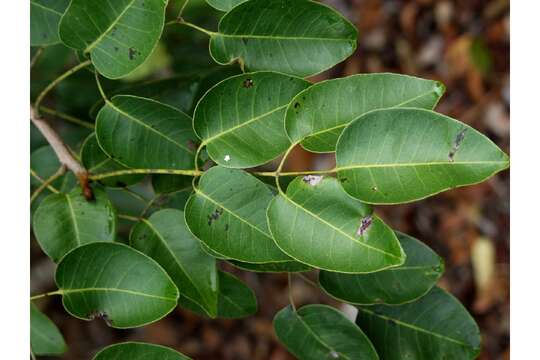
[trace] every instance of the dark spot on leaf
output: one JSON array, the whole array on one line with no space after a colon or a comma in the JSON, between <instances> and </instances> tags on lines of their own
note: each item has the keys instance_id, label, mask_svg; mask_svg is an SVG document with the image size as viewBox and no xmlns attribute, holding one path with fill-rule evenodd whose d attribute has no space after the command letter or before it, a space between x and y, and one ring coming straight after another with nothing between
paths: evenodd
<instances>
[{"instance_id":1,"label":"dark spot on leaf","mask_svg":"<svg viewBox=\"0 0 540 360\"><path fill-rule=\"evenodd\" d=\"M295 102L294 107L296 109L298 109L300 107L300 103L299 102Z\"/></svg>"},{"instance_id":2,"label":"dark spot on leaf","mask_svg":"<svg viewBox=\"0 0 540 360\"><path fill-rule=\"evenodd\" d=\"M199 144L194 142L193 140L189 139L187 141L187 146L190 150L195 151L198 149L199 145Z\"/></svg>"},{"instance_id":3,"label":"dark spot on leaf","mask_svg":"<svg viewBox=\"0 0 540 360\"><path fill-rule=\"evenodd\" d=\"M449 161L453 163L454 159L456 153L459 149L465 137L465 134L468 128L464 128L456 134L452 148L449 153L448 156Z\"/></svg>"},{"instance_id":4,"label":"dark spot on leaf","mask_svg":"<svg viewBox=\"0 0 540 360\"><path fill-rule=\"evenodd\" d=\"M244 79L243 86L245 88L251 88L253 85L254 84L252 79L246 79L245 81Z\"/></svg>"},{"instance_id":5,"label":"dark spot on leaf","mask_svg":"<svg viewBox=\"0 0 540 360\"><path fill-rule=\"evenodd\" d=\"M98 319L102 319L108 326L112 326L112 322L108 317L108 316L105 312L101 311L94 311L88 316L90 320Z\"/></svg>"},{"instance_id":6,"label":"dark spot on leaf","mask_svg":"<svg viewBox=\"0 0 540 360\"><path fill-rule=\"evenodd\" d=\"M228 231L229 227L229 224L226 224L225 227L225 231Z\"/></svg>"},{"instance_id":7,"label":"dark spot on leaf","mask_svg":"<svg viewBox=\"0 0 540 360\"><path fill-rule=\"evenodd\" d=\"M127 184L121 181L117 181L116 184L117 187L126 187L127 185Z\"/></svg>"},{"instance_id":8,"label":"dark spot on leaf","mask_svg":"<svg viewBox=\"0 0 540 360\"><path fill-rule=\"evenodd\" d=\"M43 39L47 39L48 37L47 33L43 33L42 35Z\"/></svg>"},{"instance_id":9,"label":"dark spot on leaf","mask_svg":"<svg viewBox=\"0 0 540 360\"><path fill-rule=\"evenodd\" d=\"M372 191L378 191L378 187L376 186L374 186L370 189L372 189Z\"/></svg>"},{"instance_id":10,"label":"dark spot on leaf","mask_svg":"<svg viewBox=\"0 0 540 360\"><path fill-rule=\"evenodd\" d=\"M114 47L115 52L118 52L119 50L119 48L118 47Z\"/></svg>"},{"instance_id":11,"label":"dark spot on leaf","mask_svg":"<svg viewBox=\"0 0 540 360\"><path fill-rule=\"evenodd\" d=\"M348 181L348 178L341 178L341 182L344 183Z\"/></svg>"},{"instance_id":12,"label":"dark spot on leaf","mask_svg":"<svg viewBox=\"0 0 540 360\"><path fill-rule=\"evenodd\" d=\"M367 230L368 230L371 225L373 220L371 215L366 215L368 216L363 217L360 222L360 225L356 233L356 235L361 236L363 236Z\"/></svg>"},{"instance_id":13,"label":"dark spot on leaf","mask_svg":"<svg viewBox=\"0 0 540 360\"><path fill-rule=\"evenodd\" d=\"M136 49L130 47L128 50L128 55L130 60L133 60L138 53Z\"/></svg>"},{"instance_id":14,"label":"dark spot on leaf","mask_svg":"<svg viewBox=\"0 0 540 360\"><path fill-rule=\"evenodd\" d=\"M217 208L217 209L207 217L209 226L214 222L212 221L217 221L219 218L223 213L223 209L221 208Z\"/></svg>"},{"instance_id":15,"label":"dark spot on leaf","mask_svg":"<svg viewBox=\"0 0 540 360\"><path fill-rule=\"evenodd\" d=\"M320 182L323 178L323 176L313 175L307 175L303 177L303 182L308 184L312 186L315 186L320 183Z\"/></svg>"}]
</instances>

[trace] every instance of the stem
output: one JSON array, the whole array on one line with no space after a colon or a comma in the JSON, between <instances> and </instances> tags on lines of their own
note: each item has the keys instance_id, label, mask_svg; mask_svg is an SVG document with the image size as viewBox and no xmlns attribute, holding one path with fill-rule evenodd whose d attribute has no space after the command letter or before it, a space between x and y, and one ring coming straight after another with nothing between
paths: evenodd
<instances>
[{"instance_id":1,"label":"stem","mask_svg":"<svg viewBox=\"0 0 540 360\"><path fill-rule=\"evenodd\" d=\"M201 32L211 37L217 33L204 28L198 26L192 23L186 21L182 18L177 18L166 23L165 25L169 25L178 24L185 25Z\"/></svg>"},{"instance_id":2,"label":"stem","mask_svg":"<svg viewBox=\"0 0 540 360\"><path fill-rule=\"evenodd\" d=\"M301 273L295 273L295 275L296 275L303 279L304 281L318 289L319 289L319 285L314 281L310 279L306 276Z\"/></svg>"},{"instance_id":3,"label":"stem","mask_svg":"<svg viewBox=\"0 0 540 360\"><path fill-rule=\"evenodd\" d=\"M158 169L125 169L127 170L122 170L105 173L98 174L89 176L89 180L98 180L111 177L124 175L137 174L164 174L179 175L196 176L200 176L203 172L196 170L180 170Z\"/></svg>"},{"instance_id":4,"label":"stem","mask_svg":"<svg viewBox=\"0 0 540 360\"><path fill-rule=\"evenodd\" d=\"M190 0L185 0L179 11L178 16L177 14L177 19L181 19L183 12Z\"/></svg>"},{"instance_id":5,"label":"stem","mask_svg":"<svg viewBox=\"0 0 540 360\"><path fill-rule=\"evenodd\" d=\"M94 129L94 124L77 118L68 114L43 106L40 106L40 111L46 114L48 114L69 122L75 124L82 126L89 129Z\"/></svg>"},{"instance_id":6,"label":"stem","mask_svg":"<svg viewBox=\"0 0 540 360\"><path fill-rule=\"evenodd\" d=\"M144 217L148 211L153 205L161 196L162 195L157 195L148 202L145 207L142 211L140 215L140 217Z\"/></svg>"},{"instance_id":7,"label":"stem","mask_svg":"<svg viewBox=\"0 0 540 360\"><path fill-rule=\"evenodd\" d=\"M63 291L59 289L59 290L54 291L52 292L44 293L36 295L30 297L30 301L32 301L46 297L56 295L62 295L63 293Z\"/></svg>"},{"instance_id":8,"label":"stem","mask_svg":"<svg viewBox=\"0 0 540 360\"><path fill-rule=\"evenodd\" d=\"M37 49L36 52L32 58L30 64L30 69L32 69L35 64L42 54L44 49L44 47L41 47Z\"/></svg>"},{"instance_id":9,"label":"stem","mask_svg":"<svg viewBox=\"0 0 540 360\"><path fill-rule=\"evenodd\" d=\"M36 179L42 183L43 183L47 180L45 180L38 175L34 170L30 169L30 174ZM48 190L49 190L55 193L59 193L60 191L58 190L50 184L47 185Z\"/></svg>"},{"instance_id":10,"label":"stem","mask_svg":"<svg viewBox=\"0 0 540 360\"><path fill-rule=\"evenodd\" d=\"M141 218L128 215L122 214L118 214L117 216L118 218L130 221L137 222L141 220Z\"/></svg>"},{"instance_id":11,"label":"stem","mask_svg":"<svg viewBox=\"0 0 540 360\"><path fill-rule=\"evenodd\" d=\"M288 291L289 301L294 311L295 312L296 312L296 308L293 297L292 292L292 278L291 273L288 273Z\"/></svg>"},{"instance_id":12,"label":"stem","mask_svg":"<svg viewBox=\"0 0 540 360\"><path fill-rule=\"evenodd\" d=\"M31 203L39 196L42 191L46 188L53 182L60 177L65 174L66 168L64 165L61 165L57 171L50 177L46 180L42 182L42 183L34 192L31 196L30 203Z\"/></svg>"},{"instance_id":13,"label":"stem","mask_svg":"<svg viewBox=\"0 0 540 360\"><path fill-rule=\"evenodd\" d=\"M334 173L338 170L334 169L330 169L328 170L312 170L293 172L281 172L280 171L279 176L298 176L307 175L328 174ZM253 174L260 176L275 177L277 173L277 171L273 171L275 172L253 172Z\"/></svg>"},{"instance_id":14,"label":"stem","mask_svg":"<svg viewBox=\"0 0 540 360\"><path fill-rule=\"evenodd\" d=\"M91 64L91 60L88 60L81 63L70 69L51 82L38 96L35 102L34 109L39 110L42 101L49 92L57 85L65 79L71 75L79 70L84 68ZM39 116L39 111L36 115Z\"/></svg>"},{"instance_id":15,"label":"stem","mask_svg":"<svg viewBox=\"0 0 540 360\"><path fill-rule=\"evenodd\" d=\"M282 190L279 182L279 178L281 174L281 171L288 156L298 142L295 142L289 147L283 156L276 171L274 173L275 180L277 188L280 194L284 194L283 190Z\"/></svg>"},{"instance_id":16,"label":"stem","mask_svg":"<svg viewBox=\"0 0 540 360\"><path fill-rule=\"evenodd\" d=\"M105 103L109 103L109 101L102 87L101 83L99 79L99 75L97 71L95 71L95 76L96 82L98 89L99 92L101 96Z\"/></svg>"},{"instance_id":17,"label":"stem","mask_svg":"<svg viewBox=\"0 0 540 360\"><path fill-rule=\"evenodd\" d=\"M45 120L41 118L34 112L34 108L30 107L30 117L35 126L37 127L53 149L61 164L65 165L67 169L71 170L77 177L81 186L84 195L87 200L91 200L93 197L92 191L88 184L88 172L74 157L57 133Z\"/></svg>"}]
</instances>

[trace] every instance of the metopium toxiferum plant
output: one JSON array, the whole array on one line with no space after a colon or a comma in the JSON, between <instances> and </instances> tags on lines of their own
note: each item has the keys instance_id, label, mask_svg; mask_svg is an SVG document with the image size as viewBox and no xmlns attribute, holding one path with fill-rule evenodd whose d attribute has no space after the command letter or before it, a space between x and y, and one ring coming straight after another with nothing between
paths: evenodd
<instances>
[{"instance_id":1,"label":"metopium toxiferum plant","mask_svg":"<svg viewBox=\"0 0 540 360\"><path fill-rule=\"evenodd\" d=\"M373 205L399 204L420 200L457 187L479 183L509 166L509 158L491 140L466 124L432 110L446 90L440 82L392 73L361 74L314 83L305 79L333 67L356 51L357 29L333 8L308 0L207 0L208 4L221 12L216 32L184 20L186 3L169 5L179 11L177 18L166 20L167 0L31 0L31 43L34 53L31 66L40 67L41 78L33 78L31 117L34 128L33 136L49 143L32 152L32 230L41 249L56 264L55 291L31 297L31 356L62 354L67 349L60 331L33 303L44 296L59 295L68 314L84 320L101 319L113 328L134 328L158 321L178 306L211 318L242 318L257 312L257 302L252 290L231 274L218 269L219 262L227 262L245 271L287 273L290 277L318 271L318 286L331 297L358 307L356 323L332 307L316 304L296 308L293 300L273 318L275 333L284 346L299 359L473 359L480 353L480 333L473 319L454 297L435 285L445 269L441 258L419 240L391 229L377 216ZM209 38L208 52L219 69L203 72L168 75L154 82L132 82L156 69L156 55L163 53L162 31L181 28ZM158 345L130 342L108 346L93 359L187 359L185 355ZM336 166L330 170L283 172L284 164L291 150L298 145L313 153L334 153ZM134 215L121 196L147 200L133 188L148 186L147 176L151 176L152 200ZM45 55L54 46L75 54L79 63L62 74L57 69L65 63ZM180 42L172 57L195 64L204 47L187 51ZM80 127L61 135L44 118L58 118ZM63 108L43 106L52 90L68 99ZM116 235L119 222L131 224L129 239ZM274 171L261 172L254 169L280 158ZM101 94L93 106L86 106L85 92ZM91 123L68 111L71 107L90 114ZM92 82L69 81L79 75Z\"/></svg>"}]
</instances>

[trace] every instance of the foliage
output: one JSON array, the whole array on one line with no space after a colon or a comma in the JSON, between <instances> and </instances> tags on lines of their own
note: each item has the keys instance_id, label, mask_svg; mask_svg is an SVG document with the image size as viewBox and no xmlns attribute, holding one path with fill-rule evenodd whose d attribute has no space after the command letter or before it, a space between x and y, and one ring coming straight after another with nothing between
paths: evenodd
<instances>
[{"instance_id":1,"label":"foliage","mask_svg":"<svg viewBox=\"0 0 540 360\"><path fill-rule=\"evenodd\" d=\"M357 30L347 19L328 6L307 0L206 0L220 19L216 32L184 20L183 12L196 11L186 1L146 0L116 1L98 0L31 0L31 45L36 47L32 64L44 74L55 73L58 77L32 80L33 121L45 136L32 132L32 231L41 249L56 263L56 291L31 297L31 356L60 354L67 349L60 331L33 302L48 295L61 295L66 312L83 320L101 319L114 328L138 327L157 321L179 306L212 318L244 318L258 311L254 292L235 276L219 269L219 262L229 263L244 271L278 273L318 272L320 288L331 297L358 307L356 322L330 306L314 304L296 308L294 301L275 315L274 328L279 341L299 359L474 359L480 351L480 334L473 319L456 299L435 285L444 272L444 261L421 241L391 229L377 216L374 205L407 203L458 187L478 183L509 167L509 157L485 136L464 123L433 111L446 89L440 82L396 74L361 74L314 84L306 77L326 71L351 55L356 48ZM167 36L188 38L185 28L209 38L208 57L224 67L215 69L202 61L195 73L187 51L180 59L169 54L159 39ZM157 345L128 342L106 347L95 356L96 360L136 357L148 359L188 359L185 355ZM336 168L290 173L282 171L288 155L298 144L309 151L335 154ZM69 148L66 156L35 121L44 114L71 122L67 130L56 129ZM79 64L62 74L67 47L75 50ZM169 63L177 73L147 82L144 78L161 71ZM59 107L54 109L43 106L43 99L55 89ZM261 172L254 168L282 157L275 171ZM64 159L68 156L81 163L84 174L75 172ZM130 230L129 240L118 235L120 227Z\"/></svg>"}]
</instances>

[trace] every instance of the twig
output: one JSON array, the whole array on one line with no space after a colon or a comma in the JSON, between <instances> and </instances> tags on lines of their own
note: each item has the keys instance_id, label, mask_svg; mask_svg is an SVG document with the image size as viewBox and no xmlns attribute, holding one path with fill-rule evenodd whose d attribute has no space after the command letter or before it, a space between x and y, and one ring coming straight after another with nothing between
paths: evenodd
<instances>
[{"instance_id":1,"label":"twig","mask_svg":"<svg viewBox=\"0 0 540 360\"><path fill-rule=\"evenodd\" d=\"M44 190L53 182L60 177L65 174L66 169L65 165L62 164L56 172L50 177L46 180L42 182L42 184L33 192L31 196L30 203L32 203L41 193Z\"/></svg>"},{"instance_id":2,"label":"twig","mask_svg":"<svg viewBox=\"0 0 540 360\"><path fill-rule=\"evenodd\" d=\"M42 54L44 49L44 47L39 47L36 52L32 58L30 64L30 69L32 69L35 64Z\"/></svg>"},{"instance_id":3,"label":"twig","mask_svg":"<svg viewBox=\"0 0 540 360\"><path fill-rule=\"evenodd\" d=\"M117 214L118 218L130 221L137 222L141 220L141 218L128 215L122 214Z\"/></svg>"},{"instance_id":4,"label":"twig","mask_svg":"<svg viewBox=\"0 0 540 360\"><path fill-rule=\"evenodd\" d=\"M62 295L63 293L63 291L61 290L57 290L52 292L35 295L30 297L30 301L31 301L39 299L50 296L57 295Z\"/></svg>"},{"instance_id":5,"label":"twig","mask_svg":"<svg viewBox=\"0 0 540 360\"><path fill-rule=\"evenodd\" d=\"M30 169L30 174L36 179L42 183L44 183L46 180L42 178L32 169ZM50 184L47 185L48 190L52 191L54 193L59 193L60 191Z\"/></svg>"},{"instance_id":6,"label":"twig","mask_svg":"<svg viewBox=\"0 0 540 360\"><path fill-rule=\"evenodd\" d=\"M57 117L61 119L84 127L90 129L94 129L94 124L77 118L68 114L43 106L41 106L40 109L41 112Z\"/></svg>"},{"instance_id":7,"label":"twig","mask_svg":"<svg viewBox=\"0 0 540 360\"><path fill-rule=\"evenodd\" d=\"M87 200L93 199L93 194L91 189L88 184L89 176L88 172L73 156L67 147L63 142L57 133L45 120L41 118L35 113L34 108L30 107L30 117L33 124L37 127L53 149L61 164L65 165L67 169L71 170L75 174L79 181L84 195Z\"/></svg>"},{"instance_id":8,"label":"twig","mask_svg":"<svg viewBox=\"0 0 540 360\"><path fill-rule=\"evenodd\" d=\"M168 25L179 24L187 26L199 31L211 37L212 36L217 34L217 33L198 26L192 23L185 21L182 17L175 19L168 22L164 25Z\"/></svg>"}]
</instances>

